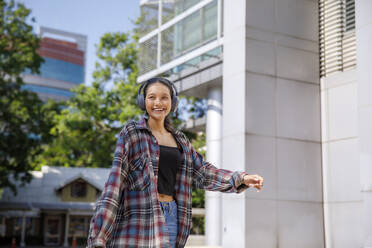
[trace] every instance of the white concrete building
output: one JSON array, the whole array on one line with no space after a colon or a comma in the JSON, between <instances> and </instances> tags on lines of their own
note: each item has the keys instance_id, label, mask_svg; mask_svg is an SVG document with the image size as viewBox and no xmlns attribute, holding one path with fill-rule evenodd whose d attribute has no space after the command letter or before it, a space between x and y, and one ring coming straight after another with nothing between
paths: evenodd
<instances>
[{"instance_id":1,"label":"white concrete building","mask_svg":"<svg viewBox=\"0 0 372 248\"><path fill-rule=\"evenodd\" d=\"M141 0L141 11L145 17L141 23L139 83L158 75L166 74L175 82L181 94L201 97L208 100L208 109L206 118L197 122L195 128L206 129L207 145L207 159L218 167L261 174L265 179L264 189L260 194L251 189L242 194L232 194L206 193L206 226L205 245L227 247L297 247L331 248L372 247L372 127L372 4L371 0L185 0Z\"/></svg>"}]
</instances>

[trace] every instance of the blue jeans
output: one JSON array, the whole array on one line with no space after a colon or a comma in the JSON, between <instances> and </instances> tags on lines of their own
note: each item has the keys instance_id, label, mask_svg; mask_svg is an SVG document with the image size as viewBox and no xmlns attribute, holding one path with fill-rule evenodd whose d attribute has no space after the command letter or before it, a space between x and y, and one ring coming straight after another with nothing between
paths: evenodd
<instances>
[{"instance_id":1,"label":"blue jeans","mask_svg":"<svg viewBox=\"0 0 372 248\"><path fill-rule=\"evenodd\" d=\"M178 230L177 220L178 218L176 200L169 202L160 202L160 205L163 211L169 235L170 241L172 248L176 248L176 242Z\"/></svg>"}]
</instances>

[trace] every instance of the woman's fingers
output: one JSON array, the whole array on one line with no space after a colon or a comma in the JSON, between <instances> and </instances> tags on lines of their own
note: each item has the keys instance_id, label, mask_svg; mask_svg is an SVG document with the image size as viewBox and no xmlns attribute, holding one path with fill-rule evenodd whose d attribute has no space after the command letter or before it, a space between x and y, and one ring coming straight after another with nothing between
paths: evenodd
<instances>
[{"instance_id":1,"label":"woman's fingers","mask_svg":"<svg viewBox=\"0 0 372 248\"><path fill-rule=\"evenodd\" d=\"M263 179L261 176L257 175L253 175L253 179L255 183L256 184L263 185L264 180Z\"/></svg>"},{"instance_id":2,"label":"woman's fingers","mask_svg":"<svg viewBox=\"0 0 372 248\"><path fill-rule=\"evenodd\" d=\"M247 187L253 187L257 189L257 192L260 192L262 190L263 184L264 182L263 177L260 176L260 175L254 174L256 175L250 175L248 176L246 184L249 186Z\"/></svg>"},{"instance_id":3,"label":"woman's fingers","mask_svg":"<svg viewBox=\"0 0 372 248\"><path fill-rule=\"evenodd\" d=\"M258 191L258 192L262 190L262 185L258 184L250 184L247 186L252 187L253 187L257 189Z\"/></svg>"}]
</instances>

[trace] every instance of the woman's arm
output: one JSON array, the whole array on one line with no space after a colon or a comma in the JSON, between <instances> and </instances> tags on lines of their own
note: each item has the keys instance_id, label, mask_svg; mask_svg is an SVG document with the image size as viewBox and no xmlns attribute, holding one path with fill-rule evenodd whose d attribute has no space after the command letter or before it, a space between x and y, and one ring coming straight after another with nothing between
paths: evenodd
<instances>
[{"instance_id":1,"label":"woman's arm","mask_svg":"<svg viewBox=\"0 0 372 248\"><path fill-rule=\"evenodd\" d=\"M123 187L123 183L128 173L128 140L125 136L124 131L121 131L117 142L111 171L107 180L103 191L99 199L96 204L95 212L91 220L88 241L88 248L97 247L105 247L107 239L112 231L116 216L117 208L118 208L120 192Z\"/></svg>"},{"instance_id":2,"label":"woman's arm","mask_svg":"<svg viewBox=\"0 0 372 248\"><path fill-rule=\"evenodd\" d=\"M234 192L239 193L243 191L250 187L245 184L244 177L249 175L245 172L234 172L224 169L219 169L214 166L210 163L204 160L203 156L200 154L190 145L191 153L192 151L193 167L193 181L195 185L199 188L212 191L229 192Z\"/></svg>"}]
</instances>

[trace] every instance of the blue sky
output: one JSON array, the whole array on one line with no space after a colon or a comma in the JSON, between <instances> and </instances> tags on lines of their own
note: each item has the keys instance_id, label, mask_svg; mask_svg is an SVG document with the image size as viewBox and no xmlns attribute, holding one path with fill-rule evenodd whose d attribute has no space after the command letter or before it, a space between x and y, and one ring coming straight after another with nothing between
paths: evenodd
<instances>
[{"instance_id":1,"label":"blue sky","mask_svg":"<svg viewBox=\"0 0 372 248\"><path fill-rule=\"evenodd\" d=\"M89 85L92 80L91 76L94 69L94 64L96 61L96 54L95 44L98 44L100 37L107 32L115 32L119 31L124 32L132 30L133 26L133 22L139 15L139 0L108 0L104 1L100 0L19 0L16 2L22 2L28 8L32 10L31 14L36 20L36 25L48 27L87 35L88 39L87 43L86 66L85 80Z\"/></svg>"}]
</instances>

